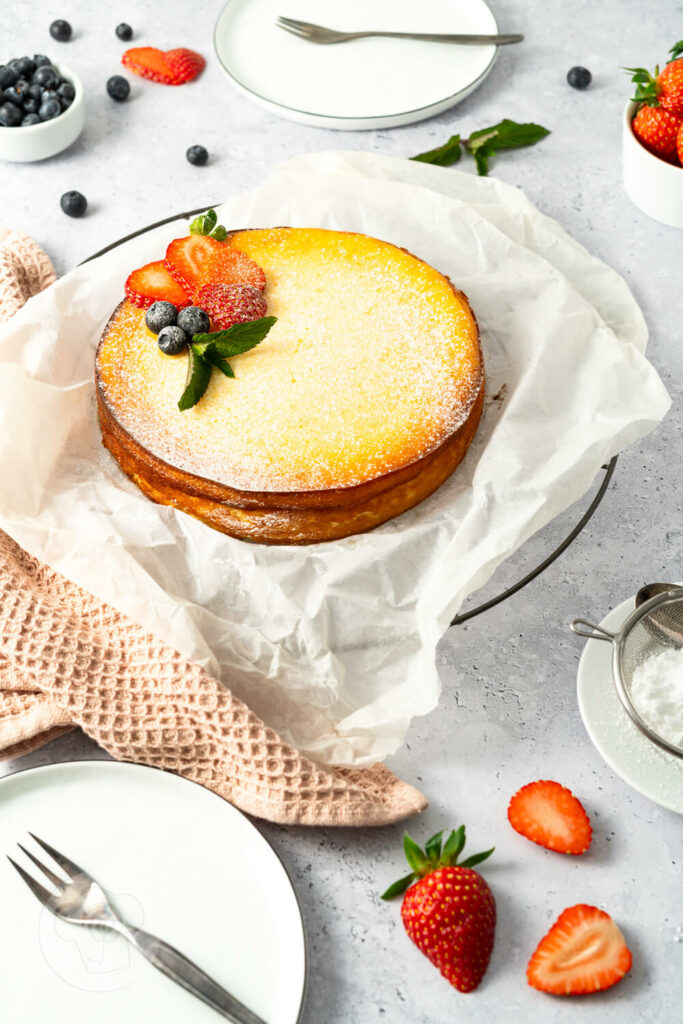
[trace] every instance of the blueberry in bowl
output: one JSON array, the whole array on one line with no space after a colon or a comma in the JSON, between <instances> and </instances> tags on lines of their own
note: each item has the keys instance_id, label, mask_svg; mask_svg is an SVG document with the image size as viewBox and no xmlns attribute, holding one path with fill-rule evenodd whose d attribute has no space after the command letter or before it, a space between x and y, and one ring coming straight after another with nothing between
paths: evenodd
<instances>
[{"instance_id":1,"label":"blueberry in bowl","mask_svg":"<svg viewBox=\"0 0 683 1024\"><path fill-rule=\"evenodd\" d=\"M78 77L64 65L53 63L46 55L37 55L4 60L0 57L0 160L19 162L31 162L48 158L70 146L81 133L85 120L84 89Z\"/></svg>"}]
</instances>

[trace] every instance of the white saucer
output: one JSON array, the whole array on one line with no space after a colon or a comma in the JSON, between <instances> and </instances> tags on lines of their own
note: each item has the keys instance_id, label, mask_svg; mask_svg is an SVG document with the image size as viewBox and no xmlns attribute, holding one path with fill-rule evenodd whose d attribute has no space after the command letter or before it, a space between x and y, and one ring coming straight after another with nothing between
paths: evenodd
<instances>
[{"instance_id":1,"label":"white saucer","mask_svg":"<svg viewBox=\"0 0 683 1024\"><path fill-rule=\"evenodd\" d=\"M282 863L255 827L226 801L192 782L153 768L117 762L86 761L35 768L0 779L0 851L39 874L16 846L17 841L45 857L26 833L32 831L95 875L130 922L165 939L193 960L269 1024L295 1024L300 1016L306 969L304 935L297 901ZM119 936L62 922L41 906L3 855L0 860L2 1020L19 1024L120 1024L125 1021L135 1024L217 1024L218 1014L154 969Z\"/></svg>"},{"instance_id":2,"label":"white saucer","mask_svg":"<svg viewBox=\"0 0 683 1024\"><path fill-rule=\"evenodd\" d=\"M214 47L219 60L233 84L255 102L286 118L310 125L349 130L386 128L413 123L443 112L467 96L491 71L497 52L496 46L472 46L393 39L366 39L334 45L315 45L276 27L279 14L341 30L386 29L403 31L497 34L498 28L494 15L483 0L364 0L347 0L343 5L329 0L229 0L218 18L214 33Z\"/></svg>"},{"instance_id":3,"label":"white saucer","mask_svg":"<svg viewBox=\"0 0 683 1024\"><path fill-rule=\"evenodd\" d=\"M578 703L583 722L592 741L607 763L633 788L658 804L679 814L683 814L683 760L661 750L648 740L632 722L619 700L612 676L612 645L604 641L588 640L579 663L577 682ZM613 632L617 631L635 607L635 598L631 597L618 606L603 619L600 625Z\"/></svg>"}]
</instances>

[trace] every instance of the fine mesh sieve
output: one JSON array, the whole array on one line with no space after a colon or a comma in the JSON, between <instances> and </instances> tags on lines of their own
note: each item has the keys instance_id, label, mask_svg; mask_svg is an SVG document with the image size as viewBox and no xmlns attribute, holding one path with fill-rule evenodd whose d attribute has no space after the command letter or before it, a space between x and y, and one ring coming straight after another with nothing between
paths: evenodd
<instances>
[{"instance_id":1,"label":"fine mesh sieve","mask_svg":"<svg viewBox=\"0 0 683 1024\"><path fill-rule=\"evenodd\" d=\"M652 657L666 650L677 651L683 649L683 588L676 588L653 597L635 609L628 617L618 632L613 633L584 619L575 619L571 624L571 629L578 635L592 639L610 641L613 645L612 671L617 691L622 704L632 720L642 733L662 749L683 759L683 747L662 736L653 726L644 719L633 702L631 694L634 674L637 668Z\"/></svg>"}]
</instances>

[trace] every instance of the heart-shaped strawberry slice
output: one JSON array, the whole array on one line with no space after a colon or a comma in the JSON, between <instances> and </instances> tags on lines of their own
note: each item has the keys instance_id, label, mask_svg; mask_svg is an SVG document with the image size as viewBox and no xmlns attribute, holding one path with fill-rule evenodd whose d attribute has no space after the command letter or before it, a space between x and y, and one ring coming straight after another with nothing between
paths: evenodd
<instances>
[{"instance_id":1,"label":"heart-shaped strawberry slice","mask_svg":"<svg viewBox=\"0 0 683 1024\"><path fill-rule=\"evenodd\" d=\"M197 77L205 66L205 60L198 52L185 48L177 48L166 51L153 47L135 47L125 51L122 57L122 63L132 72L141 77L167 85L180 85L190 81Z\"/></svg>"}]
</instances>

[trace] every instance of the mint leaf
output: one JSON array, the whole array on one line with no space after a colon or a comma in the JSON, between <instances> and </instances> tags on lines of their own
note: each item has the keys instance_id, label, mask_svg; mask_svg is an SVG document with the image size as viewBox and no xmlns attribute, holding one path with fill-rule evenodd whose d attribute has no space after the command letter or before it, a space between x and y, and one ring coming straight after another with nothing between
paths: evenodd
<instances>
[{"instance_id":1,"label":"mint leaf","mask_svg":"<svg viewBox=\"0 0 683 1024\"><path fill-rule=\"evenodd\" d=\"M188 349L188 371L185 388L178 403L179 410L184 411L196 405L207 389L210 380L212 369L211 365L204 359L203 355L194 350L194 346L190 345Z\"/></svg>"},{"instance_id":2,"label":"mint leaf","mask_svg":"<svg viewBox=\"0 0 683 1024\"><path fill-rule=\"evenodd\" d=\"M223 358L238 355L250 350L260 343L267 335L277 318L271 316L244 323L234 325L227 330L205 334L196 334L193 338L193 345L203 345L212 344L216 352Z\"/></svg>"},{"instance_id":3,"label":"mint leaf","mask_svg":"<svg viewBox=\"0 0 683 1024\"><path fill-rule=\"evenodd\" d=\"M488 158L499 150L518 148L535 144L550 133L548 129L534 123L518 123L508 119L504 119L496 125L472 133L465 143L467 149L475 159L478 174L482 176L488 174Z\"/></svg>"},{"instance_id":4,"label":"mint leaf","mask_svg":"<svg viewBox=\"0 0 683 1024\"><path fill-rule=\"evenodd\" d=\"M184 411L196 405L207 389L213 369L217 369L227 377L234 378L234 373L226 357L244 353L257 346L267 335L277 318L270 316L252 322L236 324L227 330L202 334L195 334L189 346L188 372L185 389L178 403L179 410Z\"/></svg>"},{"instance_id":5,"label":"mint leaf","mask_svg":"<svg viewBox=\"0 0 683 1024\"><path fill-rule=\"evenodd\" d=\"M217 225L217 215L215 210L211 208L204 214L200 214L191 222L189 230L191 234L195 234L209 236L219 241L224 241L227 237L227 231L223 225Z\"/></svg>"},{"instance_id":6,"label":"mint leaf","mask_svg":"<svg viewBox=\"0 0 683 1024\"><path fill-rule=\"evenodd\" d=\"M223 373L226 377L233 378L235 375L229 363L217 352L213 346L210 346L205 352L203 357L206 362Z\"/></svg>"},{"instance_id":7,"label":"mint leaf","mask_svg":"<svg viewBox=\"0 0 683 1024\"><path fill-rule=\"evenodd\" d=\"M449 166L459 161L462 152L461 147L461 139L459 134L455 134L448 139L448 141L441 146L413 157L410 159L440 166Z\"/></svg>"}]
</instances>

